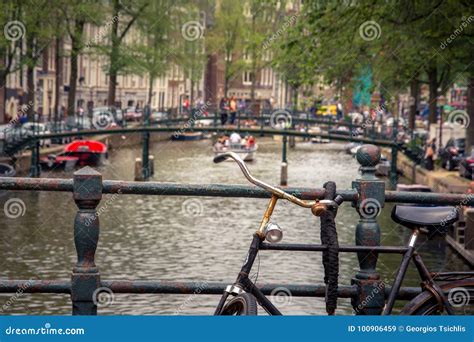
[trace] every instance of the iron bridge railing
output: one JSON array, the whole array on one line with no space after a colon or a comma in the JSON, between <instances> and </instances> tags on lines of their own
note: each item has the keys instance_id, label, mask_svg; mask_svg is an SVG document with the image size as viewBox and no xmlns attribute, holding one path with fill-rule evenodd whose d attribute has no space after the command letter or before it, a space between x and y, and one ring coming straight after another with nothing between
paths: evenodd
<instances>
[{"instance_id":1,"label":"iron bridge railing","mask_svg":"<svg viewBox=\"0 0 474 342\"><path fill-rule=\"evenodd\" d=\"M179 282L155 280L112 280L102 279L95 261L95 257L100 231L97 209L103 194L117 194L163 196L205 196L259 198L269 198L270 194L255 186L212 184L176 184L153 182L141 182L102 180L102 174L89 167L85 167L75 172L72 179L10 178L0 178L0 190L70 192L78 208L74 221L74 238L77 260L73 268L70 280L10 280L0 279L0 293L15 293L20 290L24 293L59 293L70 294L72 302L72 314L77 315L97 315L97 307L94 297L98 288L108 288L114 293L151 294L221 294L228 284L208 282L204 288L201 282ZM389 191L385 190L385 182L375 177L375 167L380 157L380 149L373 145L364 145L356 155L361 167L361 176L352 182L352 189L338 191L345 201L352 203L360 216L355 233L356 244L352 246L339 246L339 252L357 252L359 263L359 270L352 280L352 285L339 286L338 294L339 298L351 298L353 306L358 314L380 314L384 300L390 291L390 287L386 286L384 291L373 291L384 287L376 267L379 253L394 253L403 254L407 248L401 247L380 246L380 228L376 215L367 216L362 212L368 199L378 202L380 209L387 202L474 206L474 196L468 197L462 194L426 193ZM264 294L271 294L272 290L284 286L295 296L310 297L325 297L326 285L302 284L265 284L260 286ZM317 188L294 188L290 187L285 190L305 200L324 199L325 190ZM403 287L397 298L407 300L413 298L421 291L417 288ZM326 250L328 246L320 245L312 249L319 251ZM286 249L284 244L271 249Z\"/></svg>"}]
</instances>

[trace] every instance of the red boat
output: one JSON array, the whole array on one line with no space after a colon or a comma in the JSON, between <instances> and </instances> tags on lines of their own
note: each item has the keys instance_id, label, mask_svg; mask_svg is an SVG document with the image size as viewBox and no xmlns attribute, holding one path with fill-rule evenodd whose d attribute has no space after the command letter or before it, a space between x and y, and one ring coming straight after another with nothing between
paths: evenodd
<instances>
[{"instance_id":1,"label":"red boat","mask_svg":"<svg viewBox=\"0 0 474 342\"><path fill-rule=\"evenodd\" d=\"M80 166L94 166L102 164L107 157L107 146L103 143L98 141L90 140L76 140L66 146L64 150L64 154L69 156L78 158L77 164Z\"/></svg>"},{"instance_id":2,"label":"red boat","mask_svg":"<svg viewBox=\"0 0 474 342\"><path fill-rule=\"evenodd\" d=\"M43 170L56 170L69 171L73 170L79 159L78 157L74 157L65 155L57 155L51 154L46 157L40 158L40 164Z\"/></svg>"}]
</instances>

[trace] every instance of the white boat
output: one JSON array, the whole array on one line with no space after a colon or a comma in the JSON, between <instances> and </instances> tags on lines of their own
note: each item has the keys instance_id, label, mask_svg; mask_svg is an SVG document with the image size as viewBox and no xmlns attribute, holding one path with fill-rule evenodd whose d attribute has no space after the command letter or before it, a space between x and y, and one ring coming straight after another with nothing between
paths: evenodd
<instances>
[{"instance_id":1,"label":"white boat","mask_svg":"<svg viewBox=\"0 0 474 342\"><path fill-rule=\"evenodd\" d=\"M319 137L314 137L310 139L312 143L329 143L331 142L330 139L323 138ZM323 132L320 127L316 126L314 126L309 128L308 133L313 134L319 134L323 133Z\"/></svg>"},{"instance_id":2,"label":"white boat","mask_svg":"<svg viewBox=\"0 0 474 342\"><path fill-rule=\"evenodd\" d=\"M216 145L214 145L213 149L215 156L228 152L234 152L238 154L243 160L247 162L252 161L254 160L256 152L258 148L257 144L252 145L254 146L248 147L244 145L238 145L224 146L216 147Z\"/></svg>"}]
</instances>

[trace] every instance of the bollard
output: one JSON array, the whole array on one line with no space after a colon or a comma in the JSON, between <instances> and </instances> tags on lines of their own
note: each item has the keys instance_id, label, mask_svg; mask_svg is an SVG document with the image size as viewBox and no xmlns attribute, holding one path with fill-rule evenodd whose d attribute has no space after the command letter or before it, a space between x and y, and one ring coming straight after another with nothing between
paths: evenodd
<instances>
[{"instance_id":1,"label":"bollard","mask_svg":"<svg viewBox=\"0 0 474 342\"><path fill-rule=\"evenodd\" d=\"M353 189L357 190L359 196L355 205L360 217L359 221L356 228L356 234L355 238L357 246L380 246L380 227L376 219L384 205L385 197L385 182L378 179L375 175L375 166L379 163L381 155L380 150L377 146L371 145L363 145L358 151L356 157L360 165L361 177L352 183ZM378 257L378 253L366 252L357 252L359 263L359 271L350 282L358 287L358 295L352 299L352 304L357 315L380 315L384 305L384 284L381 280L376 268Z\"/></svg>"},{"instance_id":2,"label":"bollard","mask_svg":"<svg viewBox=\"0 0 474 342\"><path fill-rule=\"evenodd\" d=\"M282 162L281 165L281 178L280 185L283 186L287 186L288 182L288 165L286 162Z\"/></svg>"},{"instance_id":3,"label":"bollard","mask_svg":"<svg viewBox=\"0 0 474 342\"><path fill-rule=\"evenodd\" d=\"M152 176L154 175L154 170L155 172L154 165L154 157L153 155L149 155L149 175Z\"/></svg>"},{"instance_id":4,"label":"bollard","mask_svg":"<svg viewBox=\"0 0 474 342\"><path fill-rule=\"evenodd\" d=\"M140 158L136 158L135 161L134 180L137 181L143 181L142 163L142 159Z\"/></svg>"},{"instance_id":5,"label":"bollard","mask_svg":"<svg viewBox=\"0 0 474 342\"><path fill-rule=\"evenodd\" d=\"M95 264L95 254L97 247L99 235L99 219L96 208L102 197L102 175L90 167L86 167L75 172L73 179L73 198L78 208L74 223L74 239L77 255L77 262L72 271L71 280L71 294L73 315L97 315L97 290L100 286L100 274L98 268Z\"/></svg>"},{"instance_id":6,"label":"bollard","mask_svg":"<svg viewBox=\"0 0 474 342\"><path fill-rule=\"evenodd\" d=\"M29 176L35 178L40 177L41 173L40 158L40 143L39 139L34 139L34 144L31 151L31 159L30 172Z\"/></svg>"},{"instance_id":7,"label":"bollard","mask_svg":"<svg viewBox=\"0 0 474 342\"><path fill-rule=\"evenodd\" d=\"M291 148L295 148L296 144L296 137L294 136L290 136L289 139L289 147Z\"/></svg>"}]
</instances>

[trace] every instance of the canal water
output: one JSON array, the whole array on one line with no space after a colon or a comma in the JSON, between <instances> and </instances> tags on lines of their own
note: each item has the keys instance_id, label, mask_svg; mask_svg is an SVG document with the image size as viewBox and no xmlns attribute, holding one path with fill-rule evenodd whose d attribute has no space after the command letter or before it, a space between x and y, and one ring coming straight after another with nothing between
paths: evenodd
<instances>
[{"instance_id":1,"label":"canal water","mask_svg":"<svg viewBox=\"0 0 474 342\"><path fill-rule=\"evenodd\" d=\"M202 288L209 282L233 282L245 257L253 233L257 227L267 203L266 199L164 197L154 196L120 195L104 197L101 204L103 211L100 216L101 232L96 258L103 279L195 281L202 282ZM8 279L68 279L76 258L73 242L73 221L76 209L70 193L35 192L9 192L0 198L3 203L10 198L20 198L25 204L26 210L23 216L13 219L2 217L0 224L0 277ZM230 162L217 165L212 162L211 141L204 140L196 142L159 142L152 145L151 152L155 157L155 182L248 184L236 164ZM289 185L294 186L321 187L326 180L336 181L339 188L347 190L358 175L358 162L343 152L343 144L333 143L321 145L299 142L295 149L289 149ZM116 294L99 307L99 314L162 314L205 315L212 314L219 296L203 295L146 295ZM253 271L258 278L257 283L306 284L322 283L323 274L320 253L262 251ZM1 314L71 314L69 295L48 294L1 294L0 301ZM280 201L272 219L284 229L284 242L307 243L319 243L319 221L308 210ZM256 177L273 184L279 184L281 144L268 138L260 141L256 161L249 163L249 167ZM442 240L420 240L420 252L432 271L464 270L468 268ZM131 148L127 147L113 150L106 165L100 168L105 179L133 180L134 159L142 154L139 147ZM308 315L325 314L323 298L294 298L283 290L280 295L272 299L284 314ZM410 232L390 221L391 205L387 205L379 218L382 229L382 245L405 245ZM339 210L337 224L340 244L353 244L358 215L346 202ZM359 268L355 254L341 254L340 284L348 284ZM382 255L379 259L378 268L383 278L390 283L400 261L400 255ZM404 286L419 286L418 277L413 266L407 276ZM352 310L349 299L340 299L338 314L350 314ZM73 176L55 173L43 176L56 177Z\"/></svg>"}]
</instances>

